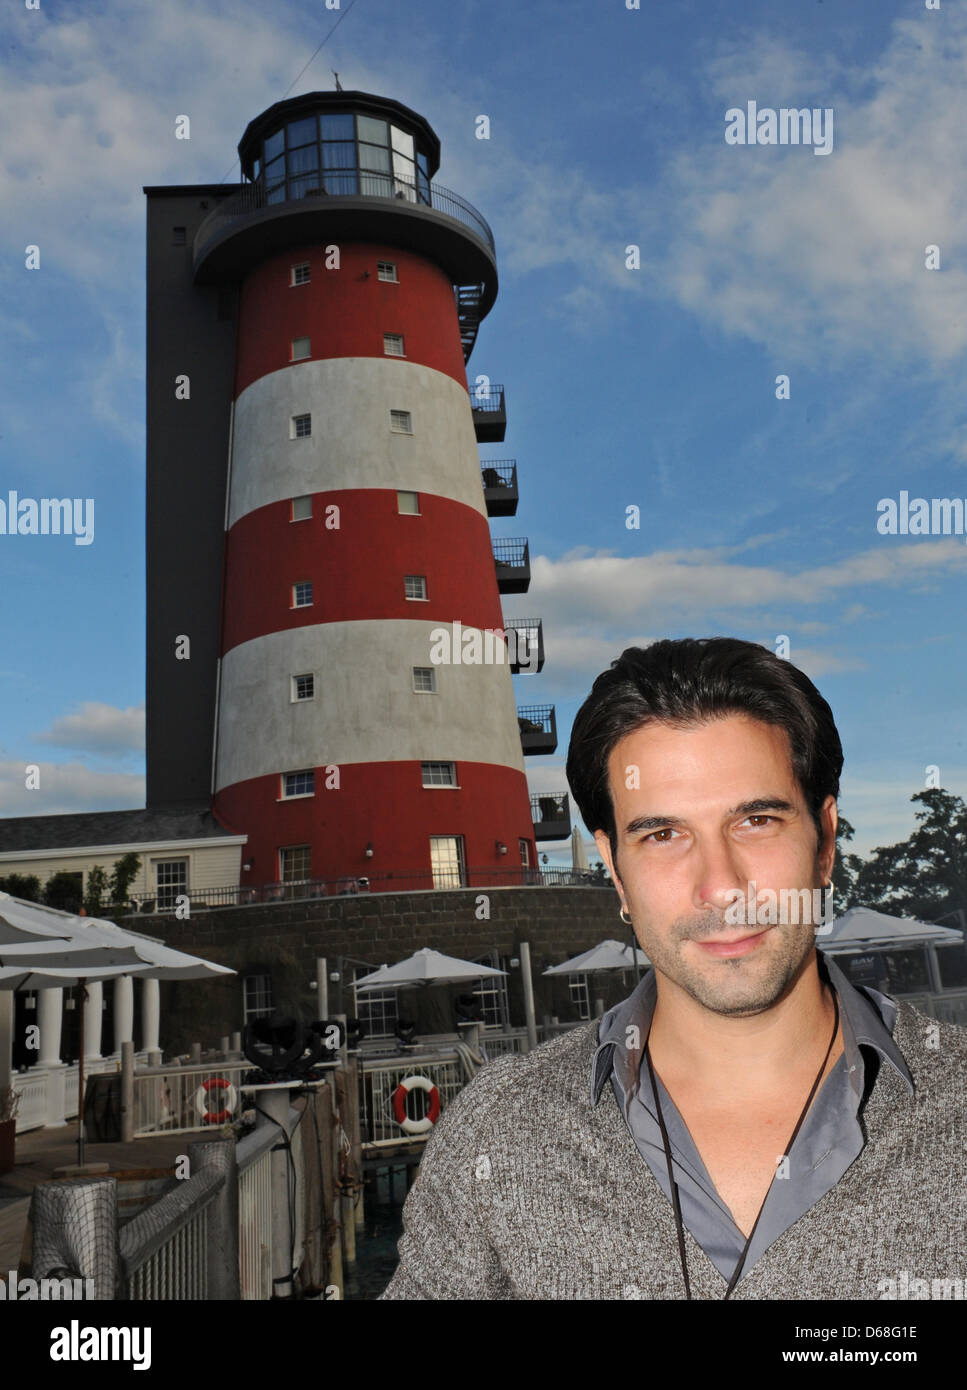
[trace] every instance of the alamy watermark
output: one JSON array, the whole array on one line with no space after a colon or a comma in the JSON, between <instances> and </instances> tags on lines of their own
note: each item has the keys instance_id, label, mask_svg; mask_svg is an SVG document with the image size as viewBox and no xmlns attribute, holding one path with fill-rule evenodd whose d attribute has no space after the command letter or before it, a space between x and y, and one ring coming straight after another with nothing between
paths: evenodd
<instances>
[{"instance_id":1,"label":"alamy watermark","mask_svg":"<svg viewBox=\"0 0 967 1390\"><path fill-rule=\"evenodd\" d=\"M878 515L876 530L882 535L965 535L965 517L967 513L967 498L910 498L908 491L902 490L898 499L886 498L878 500L876 508Z\"/></svg>"},{"instance_id":2,"label":"alamy watermark","mask_svg":"<svg viewBox=\"0 0 967 1390\"><path fill-rule=\"evenodd\" d=\"M832 901L834 890L832 884L824 888L778 889L757 889L756 881L748 881L745 890L738 888L729 890L730 902L724 913L724 921L731 925L771 926L778 924L813 924L817 935L829 933L832 929Z\"/></svg>"},{"instance_id":3,"label":"alamy watermark","mask_svg":"<svg viewBox=\"0 0 967 1390\"><path fill-rule=\"evenodd\" d=\"M75 545L90 545L94 538L94 498L68 498L21 498L15 490L10 490L5 500L0 497L0 535L73 535Z\"/></svg>"},{"instance_id":4,"label":"alamy watermark","mask_svg":"<svg viewBox=\"0 0 967 1390\"><path fill-rule=\"evenodd\" d=\"M459 620L454 620L449 627L434 627L429 634L431 644L429 658L433 665L515 665L521 673L537 672L539 660L539 644L536 630L532 627L481 630L473 627L464 627Z\"/></svg>"},{"instance_id":5,"label":"alamy watermark","mask_svg":"<svg viewBox=\"0 0 967 1390\"><path fill-rule=\"evenodd\" d=\"M5 1276L0 1275L0 1301L54 1301L94 1299L96 1295L95 1281L90 1278L71 1277L34 1279L20 1277L17 1271L12 1270Z\"/></svg>"},{"instance_id":6,"label":"alamy watermark","mask_svg":"<svg viewBox=\"0 0 967 1390\"><path fill-rule=\"evenodd\" d=\"M725 112L725 142L731 145L812 145L815 156L826 155L832 152L834 137L834 108L758 108L756 101L749 101L745 108L731 108Z\"/></svg>"}]
</instances>

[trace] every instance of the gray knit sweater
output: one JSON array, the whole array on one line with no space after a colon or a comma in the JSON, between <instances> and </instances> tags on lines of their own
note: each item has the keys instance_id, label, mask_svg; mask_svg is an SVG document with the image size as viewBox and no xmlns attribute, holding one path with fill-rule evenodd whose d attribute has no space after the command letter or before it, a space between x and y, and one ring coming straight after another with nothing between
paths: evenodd
<instances>
[{"instance_id":1,"label":"gray knit sweater","mask_svg":"<svg viewBox=\"0 0 967 1390\"><path fill-rule=\"evenodd\" d=\"M680 1299L684 1293L672 1208L637 1149L608 1086L596 1108L590 1103L590 1069L599 1027L595 1020L520 1056L503 1057L485 1066L443 1112L429 1141L404 1209L399 1266L382 1298L395 1300L508 1299L544 1300ZM738 1282L732 1300L967 1297L967 1126L967 1029L937 1022L901 1002L894 1034L915 1081L913 1098L892 1068L883 1067L861 1119L868 1142L840 1181L773 1244ZM693 1299L722 1299L726 1282L686 1229L685 1238ZM933 1281L958 1280L945 1295Z\"/></svg>"}]
</instances>

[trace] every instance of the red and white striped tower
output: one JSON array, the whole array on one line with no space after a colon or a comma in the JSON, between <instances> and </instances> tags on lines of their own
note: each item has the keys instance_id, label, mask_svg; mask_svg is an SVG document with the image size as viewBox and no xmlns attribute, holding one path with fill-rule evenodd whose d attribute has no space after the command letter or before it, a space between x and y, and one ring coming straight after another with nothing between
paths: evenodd
<instances>
[{"instance_id":1,"label":"red and white striped tower","mask_svg":"<svg viewBox=\"0 0 967 1390\"><path fill-rule=\"evenodd\" d=\"M251 188L216 209L195 239L196 281L239 286L214 770L214 808L223 822L248 834L248 882L314 879L399 876L399 888L463 882L462 870L515 870L537 859L510 668L501 663L440 663L439 629L501 629L500 592L477 447L481 421L500 413L474 410L464 364L479 321L497 294L491 231L475 209L430 182L439 162L439 142L423 118L396 102L359 93L316 93L279 103L251 123L238 148Z\"/></svg>"}]
</instances>

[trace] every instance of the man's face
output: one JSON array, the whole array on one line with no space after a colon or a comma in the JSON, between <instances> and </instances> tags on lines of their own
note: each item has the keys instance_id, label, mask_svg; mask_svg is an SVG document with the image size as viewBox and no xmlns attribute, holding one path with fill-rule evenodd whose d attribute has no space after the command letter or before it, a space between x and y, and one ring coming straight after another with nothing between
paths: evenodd
<instances>
[{"instance_id":1,"label":"man's face","mask_svg":"<svg viewBox=\"0 0 967 1390\"><path fill-rule=\"evenodd\" d=\"M594 837L631 915L639 943L658 971L706 1008L723 1015L750 1015L771 1007L798 975L814 948L815 927L808 912L780 914L775 926L747 911L735 922L737 894L746 903L749 882L755 882L762 915L771 888L781 909L783 891L813 889L828 881L834 855L836 812L832 796L823 807L824 845L817 845L817 830L793 771L788 736L781 729L737 713L684 729L653 722L626 736L614 748L608 764L618 850L615 864L606 833L598 830Z\"/></svg>"}]
</instances>

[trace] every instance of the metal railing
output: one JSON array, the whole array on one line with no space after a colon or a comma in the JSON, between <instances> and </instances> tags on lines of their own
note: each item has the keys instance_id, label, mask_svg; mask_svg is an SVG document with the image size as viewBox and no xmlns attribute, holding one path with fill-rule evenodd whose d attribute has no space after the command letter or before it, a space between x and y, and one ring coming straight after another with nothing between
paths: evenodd
<instances>
[{"instance_id":1,"label":"metal railing","mask_svg":"<svg viewBox=\"0 0 967 1390\"><path fill-rule=\"evenodd\" d=\"M153 1252L139 1261L129 1270L127 1296L130 1300L145 1301L174 1300L206 1300L208 1292L207 1280L208 1210L212 1197L200 1198L192 1213L171 1230Z\"/></svg>"},{"instance_id":2,"label":"metal railing","mask_svg":"<svg viewBox=\"0 0 967 1390\"><path fill-rule=\"evenodd\" d=\"M445 1109L471 1077L472 1069L466 1048L455 1045L452 1049L444 1049L434 1052L415 1052L410 1055L390 1058L360 1058L360 1129L363 1144L420 1143L426 1139L426 1133L408 1134L397 1121L393 1109L393 1097L402 1079L415 1075L425 1077L435 1085L440 1097L441 1109Z\"/></svg>"},{"instance_id":3,"label":"metal railing","mask_svg":"<svg viewBox=\"0 0 967 1390\"><path fill-rule=\"evenodd\" d=\"M567 793L535 793L530 796L530 805L535 824L543 822L561 821L569 818L569 805Z\"/></svg>"},{"instance_id":4,"label":"metal railing","mask_svg":"<svg viewBox=\"0 0 967 1390\"><path fill-rule=\"evenodd\" d=\"M503 411L505 407L505 389L503 385L491 383L487 388L482 385L473 389L470 394L472 410L476 412L498 413Z\"/></svg>"},{"instance_id":5,"label":"metal railing","mask_svg":"<svg viewBox=\"0 0 967 1390\"><path fill-rule=\"evenodd\" d=\"M526 567L529 563L529 547L527 538L505 538L492 540L492 546L494 559L497 563L513 567Z\"/></svg>"},{"instance_id":6,"label":"metal railing","mask_svg":"<svg viewBox=\"0 0 967 1390\"><path fill-rule=\"evenodd\" d=\"M266 1125L239 1142L236 1152L238 1172L239 1268L242 1300L269 1300L272 1295L272 1221L271 1152L277 1141L277 1132L273 1126Z\"/></svg>"},{"instance_id":7,"label":"metal railing","mask_svg":"<svg viewBox=\"0 0 967 1390\"><path fill-rule=\"evenodd\" d=\"M499 887L550 887L573 886L580 881L569 868L509 866L500 868L465 868L462 883L455 872L452 882L442 882L443 875L438 873L436 883L432 870L391 871L352 878L326 879L309 879L296 883L253 886L230 885L215 889L190 890L186 895L191 901L192 910L228 908L276 904L282 902L371 893L418 891L439 891L444 888ZM129 915L154 911L155 898L154 894L133 894Z\"/></svg>"},{"instance_id":8,"label":"metal railing","mask_svg":"<svg viewBox=\"0 0 967 1390\"><path fill-rule=\"evenodd\" d=\"M427 186L393 175L355 168L338 171L324 171L318 184L306 186L305 176L300 176L297 195L289 198L286 184L278 184L266 192L261 182L251 184L218 204L200 225L194 239L193 251L196 262L210 241L219 236L228 224L262 210L292 209L312 203L337 205L341 198L366 197L427 207L460 222L484 242L492 252L496 249L493 234L486 220L473 205L452 191L434 183Z\"/></svg>"},{"instance_id":9,"label":"metal railing","mask_svg":"<svg viewBox=\"0 0 967 1390\"><path fill-rule=\"evenodd\" d=\"M162 1133L169 1134L216 1130L222 1125L238 1118L241 1106L241 1077L253 1067L248 1060L238 1062L212 1063L139 1069L134 1074L134 1138Z\"/></svg>"},{"instance_id":10,"label":"metal railing","mask_svg":"<svg viewBox=\"0 0 967 1390\"><path fill-rule=\"evenodd\" d=\"M511 490L517 487L517 469L516 460L500 460L496 461L481 461L482 480L485 488L505 488Z\"/></svg>"},{"instance_id":11,"label":"metal railing","mask_svg":"<svg viewBox=\"0 0 967 1390\"><path fill-rule=\"evenodd\" d=\"M517 714L521 733L556 733L555 707L552 703L544 705L517 706Z\"/></svg>"}]
</instances>

